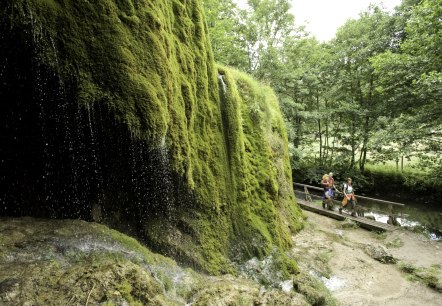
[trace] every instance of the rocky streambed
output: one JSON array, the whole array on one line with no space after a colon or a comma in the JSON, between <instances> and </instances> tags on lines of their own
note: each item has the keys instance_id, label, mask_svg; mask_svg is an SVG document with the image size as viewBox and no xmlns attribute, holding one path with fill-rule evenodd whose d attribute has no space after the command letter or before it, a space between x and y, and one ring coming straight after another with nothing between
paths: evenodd
<instances>
[{"instance_id":1,"label":"rocky streambed","mask_svg":"<svg viewBox=\"0 0 442 306\"><path fill-rule=\"evenodd\" d=\"M331 292L340 305L441 305L442 297L442 242L432 240L423 233L417 233L403 229L399 229L393 232L377 233L364 230L347 221L338 221L306 211L309 220L307 228L293 237L295 246L291 255L296 258L301 270L307 271L322 282Z\"/></svg>"},{"instance_id":2,"label":"rocky streambed","mask_svg":"<svg viewBox=\"0 0 442 306\"><path fill-rule=\"evenodd\" d=\"M293 290L293 280L278 281L278 271L270 271L271 257L264 260L254 259L240 267L232 268L236 275L208 276L180 266L175 261L151 252L140 244L136 240L100 224L78 220L50 220L27 218L11 219L3 217L0 221L0 305L152 305L308 305L309 297ZM256 278L249 277L252 273ZM305 288L311 288L306 283Z\"/></svg>"},{"instance_id":3,"label":"rocky streambed","mask_svg":"<svg viewBox=\"0 0 442 306\"><path fill-rule=\"evenodd\" d=\"M375 233L360 229L349 223L332 220L306 211L308 223L305 229L293 237L294 247L287 255L299 262L299 272L285 280L276 268L278 264L272 256L261 259L254 258L240 265L232 263L232 275L209 276L178 265L175 261L150 251L134 239L100 224L78 220L52 220L28 218L0 218L0 305L335 305L439 305L442 300L442 244L423 235L403 230L387 233Z\"/></svg>"}]
</instances>

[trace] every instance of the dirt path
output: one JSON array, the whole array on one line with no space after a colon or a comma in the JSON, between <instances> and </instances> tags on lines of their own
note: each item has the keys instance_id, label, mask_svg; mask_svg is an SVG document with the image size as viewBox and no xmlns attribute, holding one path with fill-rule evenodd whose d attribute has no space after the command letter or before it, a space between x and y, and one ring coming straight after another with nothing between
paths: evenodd
<instances>
[{"instance_id":1,"label":"dirt path","mask_svg":"<svg viewBox=\"0 0 442 306\"><path fill-rule=\"evenodd\" d=\"M442 282L442 242L431 241L423 236L409 231L399 230L383 234L378 234L358 228L343 228L343 223L317 214L305 211L308 218L309 224L306 229L293 237L295 244L293 252L298 261L300 267L321 278L341 305L442 305L442 293L440 289ZM386 264L374 259L373 255L366 249L378 249L385 250L387 255L392 255L398 263ZM428 280L437 283L438 289L429 288L424 282ZM400 267L408 267L409 273L403 272Z\"/></svg>"}]
</instances>

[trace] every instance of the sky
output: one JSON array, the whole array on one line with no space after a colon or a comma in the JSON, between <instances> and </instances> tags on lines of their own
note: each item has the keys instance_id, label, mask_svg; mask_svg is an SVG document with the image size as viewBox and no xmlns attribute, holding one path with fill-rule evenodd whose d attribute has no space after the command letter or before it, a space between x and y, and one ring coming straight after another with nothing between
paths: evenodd
<instances>
[{"instance_id":1,"label":"sky","mask_svg":"<svg viewBox=\"0 0 442 306\"><path fill-rule=\"evenodd\" d=\"M360 12L364 10L372 3L378 4L382 2L386 9L392 11L394 7L400 4L401 0L385 0L381 1L371 0L291 0L292 4L292 8L291 12L295 15L295 22L297 25L306 24L306 29L322 41L327 41L333 38L337 29L345 23L347 19L351 18L355 19L358 18Z\"/></svg>"},{"instance_id":2,"label":"sky","mask_svg":"<svg viewBox=\"0 0 442 306\"><path fill-rule=\"evenodd\" d=\"M394 7L400 4L401 0L291 0L292 6L291 12L295 17L295 22L297 26L306 25L306 30L314 35L321 41L327 41L333 38L337 29L341 26L350 18L356 19L361 11L366 10L371 3L381 4L388 10L392 11ZM248 0L235 0L242 7Z\"/></svg>"}]
</instances>

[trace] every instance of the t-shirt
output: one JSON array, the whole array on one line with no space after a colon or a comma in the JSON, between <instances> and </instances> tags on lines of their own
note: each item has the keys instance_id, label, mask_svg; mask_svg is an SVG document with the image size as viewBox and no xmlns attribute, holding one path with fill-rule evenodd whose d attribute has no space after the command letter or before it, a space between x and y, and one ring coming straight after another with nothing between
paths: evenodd
<instances>
[{"instance_id":1,"label":"t-shirt","mask_svg":"<svg viewBox=\"0 0 442 306\"><path fill-rule=\"evenodd\" d=\"M344 184L344 193L349 194L351 194L353 192L353 188L352 186L345 183Z\"/></svg>"}]
</instances>

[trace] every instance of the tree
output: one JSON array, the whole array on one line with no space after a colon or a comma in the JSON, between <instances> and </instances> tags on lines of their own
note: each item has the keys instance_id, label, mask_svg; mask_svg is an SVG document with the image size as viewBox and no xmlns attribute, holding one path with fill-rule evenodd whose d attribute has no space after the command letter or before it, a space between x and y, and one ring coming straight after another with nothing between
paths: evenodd
<instances>
[{"instance_id":1,"label":"tree","mask_svg":"<svg viewBox=\"0 0 442 306\"><path fill-rule=\"evenodd\" d=\"M210 32L216 60L253 74L257 78L273 87L278 95L287 124L292 155L292 166L297 169L307 162L311 166L356 169L363 172L369 158L382 162L393 159L398 162L405 157L417 156L433 169L442 169L442 163L439 152L442 145L442 84L441 0L404 0L392 16L376 6L371 6L356 19L347 21L338 31L335 38L328 43L321 43L294 26L294 18L290 11L290 0L249 0L247 9L241 10L230 0L206 0Z\"/></svg>"},{"instance_id":2,"label":"tree","mask_svg":"<svg viewBox=\"0 0 442 306\"><path fill-rule=\"evenodd\" d=\"M245 71L249 71L250 69L247 47L247 28L243 21L247 13L243 10L239 9L233 0L204 0L204 4L211 43L215 60L220 63L238 68Z\"/></svg>"},{"instance_id":3,"label":"tree","mask_svg":"<svg viewBox=\"0 0 442 306\"><path fill-rule=\"evenodd\" d=\"M251 10L248 19L247 26L251 29L248 42L248 49L251 66L251 70L256 77L261 80L268 80L272 75L275 70L274 65L278 58L278 52L282 47L285 39L297 31L294 26L294 17L289 11L291 6L289 0L249 0L248 4Z\"/></svg>"},{"instance_id":4,"label":"tree","mask_svg":"<svg viewBox=\"0 0 442 306\"><path fill-rule=\"evenodd\" d=\"M373 57L371 61L376 73L380 78L380 84L376 90L383 94L388 100L389 106L392 111L390 115L396 124L398 130L408 131L405 144L413 143L413 150L425 163L425 168L432 168L434 173L440 176L441 162L440 154L437 154L442 146L442 24L441 20L442 12L442 0L425 0L418 3L412 2L407 6L403 6L402 10L407 12L408 18L404 24L404 38L397 49ZM395 142L395 138L389 138L389 142Z\"/></svg>"},{"instance_id":5,"label":"tree","mask_svg":"<svg viewBox=\"0 0 442 306\"><path fill-rule=\"evenodd\" d=\"M293 128L290 135L290 140L297 155L295 155L295 159L299 162L301 157L300 148L311 148L314 141L319 140L319 149L317 160L320 164L325 163L325 156L327 155L328 131L329 116L330 112L327 108L327 77L323 70L324 66L328 64L328 50L314 38L309 37L303 38L292 37L291 39L287 39L280 53L281 58L276 71L279 73L273 73L272 84L279 96L282 103L282 110L286 118Z\"/></svg>"},{"instance_id":6,"label":"tree","mask_svg":"<svg viewBox=\"0 0 442 306\"><path fill-rule=\"evenodd\" d=\"M389 49L391 45L391 40L394 24L391 17L377 6L372 6L365 12L361 13L360 18L356 20L350 20L339 29L335 38L331 43L336 58L335 65L337 69L335 94L335 98L339 103L339 112L344 122L345 132L341 134L343 144L350 146L350 160L348 164L349 169L355 167L357 161L360 170L364 171L368 151L370 150L370 140L376 127L376 121L380 113L384 112L383 96L375 90L378 80L370 63L370 58ZM356 154L359 149L359 159Z\"/></svg>"}]
</instances>

